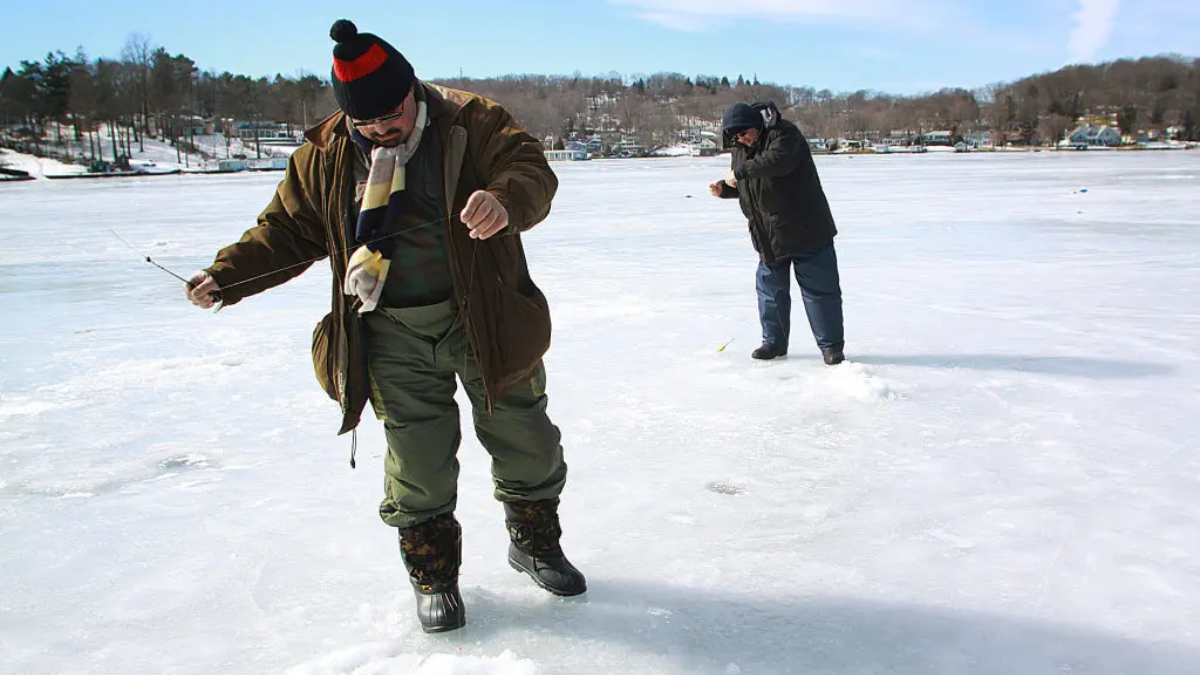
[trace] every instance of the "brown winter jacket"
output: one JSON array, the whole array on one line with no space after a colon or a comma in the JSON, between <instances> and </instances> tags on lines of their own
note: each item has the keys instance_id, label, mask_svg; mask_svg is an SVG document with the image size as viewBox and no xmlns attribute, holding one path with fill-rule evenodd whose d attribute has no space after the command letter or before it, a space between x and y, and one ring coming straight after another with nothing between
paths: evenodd
<instances>
[{"instance_id":1,"label":"brown winter jacket","mask_svg":"<svg viewBox=\"0 0 1200 675\"><path fill-rule=\"evenodd\" d=\"M454 289L471 347L478 359L489 406L509 387L528 377L550 345L551 323L546 299L530 278L519 234L545 219L559 184L542 151L541 144L516 123L500 105L470 93L419 82L432 124L425 132L437 132L445 152L440 164L446 189L446 229ZM332 309L314 328L312 351L317 378L329 396L340 403L343 419L339 434L356 428L369 395L358 298L341 292L348 258L357 244L353 239L354 148L340 111L306 132L307 142L293 154L273 200L239 242L222 249L208 271L221 288L225 306L290 280L322 257L329 257L332 270ZM479 188L494 194L509 212L509 226L487 240L472 240L458 216L470 195Z\"/></svg>"}]
</instances>

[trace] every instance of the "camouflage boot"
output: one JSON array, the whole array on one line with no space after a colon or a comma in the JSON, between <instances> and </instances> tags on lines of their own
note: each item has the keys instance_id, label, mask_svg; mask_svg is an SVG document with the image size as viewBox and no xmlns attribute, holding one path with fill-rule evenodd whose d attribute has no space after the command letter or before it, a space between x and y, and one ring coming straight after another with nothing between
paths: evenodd
<instances>
[{"instance_id":1,"label":"camouflage boot","mask_svg":"<svg viewBox=\"0 0 1200 675\"><path fill-rule=\"evenodd\" d=\"M405 566L408 571L416 599L418 616L424 633L434 633L454 630L465 626L465 608L458 587L458 576L461 563L461 527L452 514L444 514L417 525L399 529L400 547Z\"/></svg>"},{"instance_id":2,"label":"camouflage boot","mask_svg":"<svg viewBox=\"0 0 1200 675\"><path fill-rule=\"evenodd\" d=\"M505 503L506 524L511 541L508 553L509 564L517 571L528 574L538 586L556 595L563 596L579 595L586 591L585 577L567 560L560 546L561 529L557 513L558 498L539 501L517 501Z\"/></svg>"}]
</instances>

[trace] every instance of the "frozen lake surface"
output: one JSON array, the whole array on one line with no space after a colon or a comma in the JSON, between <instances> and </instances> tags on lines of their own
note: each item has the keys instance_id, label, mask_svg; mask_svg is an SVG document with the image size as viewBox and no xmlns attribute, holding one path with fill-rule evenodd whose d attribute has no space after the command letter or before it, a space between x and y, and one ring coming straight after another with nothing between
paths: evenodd
<instances>
[{"instance_id":1,"label":"frozen lake surface","mask_svg":"<svg viewBox=\"0 0 1200 675\"><path fill-rule=\"evenodd\" d=\"M358 469L349 469L350 438L335 436L341 415L316 384L309 356L310 331L329 306L330 274L322 262L291 283L213 315L187 305L178 282L139 259L109 228L181 275L208 264L218 248L238 238L270 198L279 174L30 182L0 188L0 673L581 674L1089 674L1193 675L1200 663L1200 152L822 157L817 161L841 234L837 240L846 308L848 363L826 368L809 340L797 296L790 358L763 364L748 358L759 337L753 286L755 259L738 205L709 197L706 186L727 170L728 158L555 163L562 184L550 218L523 238L534 278L550 300L556 331L547 359L551 416L562 429L570 472L562 507L565 550L590 580L587 595L568 601L552 598L507 568L501 507L492 499L486 454L466 428L458 516L464 528L465 629L437 637L421 634L393 532L378 520L384 446L380 425L368 416L360 429Z\"/></svg>"}]
</instances>

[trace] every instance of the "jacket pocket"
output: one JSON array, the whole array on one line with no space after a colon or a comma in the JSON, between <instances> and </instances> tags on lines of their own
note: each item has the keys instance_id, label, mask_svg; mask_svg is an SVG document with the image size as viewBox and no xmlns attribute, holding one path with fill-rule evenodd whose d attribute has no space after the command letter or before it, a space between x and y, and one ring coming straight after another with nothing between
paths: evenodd
<instances>
[{"instance_id":1,"label":"jacket pocket","mask_svg":"<svg viewBox=\"0 0 1200 675\"><path fill-rule=\"evenodd\" d=\"M335 401L340 401L339 393L337 388L338 378L335 355L336 351L331 343L336 334L335 327L336 318L332 310L318 322L313 331L312 338L312 357L316 377L321 386L328 396Z\"/></svg>"},{"instance_id":2,"label":"jacket pocket","mask_svg":"<svg viewBox=\"0 0 1200 675\"><path fill-rule=\"evenodd\" d=\"M497 284L492 287L492 302L496 312L495 339L500 365L506 379L518 376L528 372L539 363L549 347L551 338L551 325L547 300L539 289L531 284L533 293L528 295L517 289L504 284Z\"/></svg>"}]
</instances>

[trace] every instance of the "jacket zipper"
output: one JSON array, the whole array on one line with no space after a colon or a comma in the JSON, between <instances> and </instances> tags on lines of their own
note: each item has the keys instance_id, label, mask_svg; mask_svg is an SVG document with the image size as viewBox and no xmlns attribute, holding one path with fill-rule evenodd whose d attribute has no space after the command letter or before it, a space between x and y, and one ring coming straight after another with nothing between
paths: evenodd
<instances>
[{"instance_id":1,"label":"jacket zipper","mask_svg":"<svg viewBox=\"0 0 1200 675\"><path fill-rule=\"evenodd\" d=\"M469 334L469 347L473 347L476 354L475 359L486 401L488 415L494 412L494 402L483 368L483 355L478 347L480 343L474 321L471 316L470 310L476 261L476 255L479 242L475 241L472 245L470 264L470 280L461 298L460 309L464 326ZM450 201L450 189L457 195L457 184L452 186L446 185L443 191L447 198L445 220L447 239L452 259L455 264L450 265L453 271L452 278L457 285L456 293L462 293L463 283L461 277L461 270L457 262L460 258L454 235L453 218L453 205ZM452 146L444 136L442 143L444 150L443 156L442 177L444 182L448 180L445 163ZM450 129L454 130L457 120L456 116L450 123Z\"/></svg>"},{"instance_id":2,"label":"jacket zipper","mask_svg":"<svg viewBox=\"0 0 1200 675\"><path fill-rule=\"evenodd\" d=\"M757 200L754 196L748 192L750 206L754 216L754 221L756 225L764 258L768 259L770 262L774 262L776 257L770 240L770 232L764 220ZM744 180L739 182L739 186L743 184Z\"/></svg>"},{"instance_id":3,"label":"jacket zipper","mask_svg":"<svg viewBox=\"0 0 1200 675\"><path fill-rule=\"evenodd\" d=\"M353 193L355 189L354 164L355 158L351 156L348 170L350 175L347 189L343 194L342 223L335 239L343 242L334 249L339 252L344 270L348 267L349 251L349 239L346 228L350 225L351 208L354 202ZM338 359L342 365L339 371L338 394L344 424L349 405L346 389L348 382L349 360L349 337L346 328L345 299L341 299L342 311L341 342L345 344L345 356ZM357 438L357 426L351 430L351 447L349 463L352 470L356 468ZM357 320L356 308L352 305L349 309L350 313L349 320ZM343 153L348 151L353 152L353 148L343 144Z\"/></svg>"},{"instance_id":4,"label":"jacket zipper","mask_svg":"<svg viewBox=\"0 0 1200 675\"><path fill-rule=\"evenodd\" d=\"M471 316L470 309L471 304L470 297L472 290L478 242L474 242L470 260L470 273L472 282L462 293L463 285L461 278L461 270L458 264L452 265L453 277L458 286L455 293L461 293L462 300L460 304L464 323L471 337L472 346L477 353L476 358L477 365L489 415L493 413L493 400L482 365L482 354L478 348L479 342L474 321ZM449 245L452 259L457 262L459 259L458 250L453 231L453 204L447 204L446 217L447 241Z\"/></svg>"}]
</instances>

